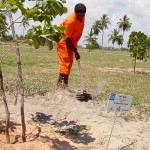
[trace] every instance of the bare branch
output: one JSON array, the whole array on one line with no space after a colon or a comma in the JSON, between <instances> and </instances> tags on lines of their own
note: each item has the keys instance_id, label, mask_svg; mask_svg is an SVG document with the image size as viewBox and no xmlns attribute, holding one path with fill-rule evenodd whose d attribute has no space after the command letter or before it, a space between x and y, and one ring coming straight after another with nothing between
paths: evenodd
<instances>
[{"instance_id":1,"label":"bare branch","mask_svg":"<svg viewBox=\"0 0 150 150\"><path fill-rule=\"evenodd\" d=\"M10 24L10 26L1 31L0 32L1 33L8 29L15 23L17 23L15 22L23 16L22 14L20 17L19 17Z\"/></svg>"},{"instance_id":2,"label":"bare branch","mask_svg":"<svg viewBox=\"0 0 150 150\"><path fill-rule=\"evenodd\" d=\"M16 48L16 46L12 46L14 47L12 48L7 51L6 52L1 58L0 61L0 66L2 63L3 58L7 55L7 53ZM19 45L26 42L28 40L24 40L26 41L22 41L20 44L19 42Z\"/></svg>"},{"instance_id":3,"label":"bare branch","mask_svg":"<svg viewBox=\"0 0 150 150\"><path fill-rule=\"evenodd\" d=\"M130 146L137 142L138 141L135 141L127 145L120 148L119 150L122 150L129 146Z\"/></svg>"},{"instance_id":4,"label":"bare branch","mask_svg":"<svg viewBox=\"0 0 150 150\"><path fill-rule=\"evenodd\" d=\"M1 7L8 1L2 1L2 3L0 7Z\"/></svg>"}]
</instances>

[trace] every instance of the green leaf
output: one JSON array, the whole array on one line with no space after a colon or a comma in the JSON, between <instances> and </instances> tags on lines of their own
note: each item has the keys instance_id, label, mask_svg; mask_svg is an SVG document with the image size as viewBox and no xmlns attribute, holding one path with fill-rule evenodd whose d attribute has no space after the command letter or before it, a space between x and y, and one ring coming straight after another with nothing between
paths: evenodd
<instances>
[{"instance_id":1,"label":"green leaf","mask_svg":"<svg viewBox=\"0 0 150 150\"><path fill-rule=\"evenodd\" d=\"M66 30L66 29L67 28L54 25L53 27L51 24L52 20L58 15L62 15L62 14L67 12L67 8L63 6L62 2L63 3L67 1L63 0L44 0L38 5L37 5L30 9L28 8L24 8L23 3L26 0L7 0L11 3L8 4L15 6L12 8L18 8L27 19L33 19L34 21L38 21L43 22L44 20L44 27L40 26L33 26L32 29L28 30L27 35L26 37L29 39L33 39L35 48L37 48L41 45L44 45L44 38L46 38L50 40L51 41L58 41L64 36L59 32ZM43 35L43 38L40 38L41 35ZM50 47L49 48L50 50Z\"/></svg>"},{"instance_id":2,"label":"green leaf","mask_svg":"<svg viewBox=\"0 0 150 150\"><path fill-rule=\"evenodd\" d=\"M39 21L39 19L37 15L35 14L33 17L34 22L35 21Z\"/></svg>"},{"instance_id":3,"label":"green leaf","mask_svg":"<svg viewBox=\"0 0 150 150\"><path fill-rule=\"evenodd\" d=\"M18 7L14 5L15 6L11 6L9 7L12 12L15 13L18 11Z\"/></svg>"},{"instance_id":4,"label":"green leaf","mask_svg":"<svg viewBox=\"0 0 150 150\"><path fill-rule=\"evenodd\" d=\"M37 36L36 36L34 37L33 38L33 44L36 50L37 49L38 49L40 45L40 43Z\"/></svg>"},{"instance_id":5,"label":"green leaf","mask_svg":"<svg viewBox=\"0 0 150 150\"><path fill-rule=\"evenodd\" d=\"M27 12L33 15L37 14L35 15L37 15L38 10L38 6L33 7L32 9L28 10L30 12Z\"/></svg>"},{"instance_id":6,"label":"green leaf","mask_svg":"<svg viewBox=\"0 0 150 150\"><path fill-rule=\"evenodd\" d=\"M66 0L60 0L64 3L66 3Z\"/></svg>"},{"instance_id":7,"label":"green leaf","mask_svg":"<svg viewBox=\"0 0 150 150\"><path fill-rule=\"evenodd\" d=\"M40 22L44 21L45 18L43 14L40 16L38 16L38 18Z\"/></svg>"},{"instance_id":8,"label":"green leaf","mask_svg":"<svg viewBox=\"0 0 150 150\"><path fill-rule=\"evenodd\" d=\"M68 9L65 7L63 7L63 12L66 13L68 12Z\"/></svg>"},{"instance_id":9,"label":"green leaf","mask_svg":"<svg viewBox=\"0 0 150 150\"><path fill-rule=\"evenodd\" d=\"M55 42L59 42L59 41L61 37L60 35L55 33L55 35L54 33L52 38Z\"/></svg>"},{"instance_id":10,"label":"green leaf","mask_svg":"<svg viewBox=\"0 0 150 150\"><path fill-rule=\"evenodd\" d=\"M58 26L54 25L53 27L58 31L65 31L66 29L66 27L64 26Z\"/></svg>"},{"instance_id":11,"label":"green leaf","mask_svg":"<svg viewBox=\"0 0 150 150\"><path fill-rule=\"evenodd\" d=\"M28 39L32 39L33 38L35 33L33 29L34 28L30 29L27 31L26 38Z\"/></svg>"},{"instance_id":12,"label":"green leaf","mask_svg":"<svg viewBox=\"0 0 150 150\"><path fill-rule=\"evenodd\" d=\"M25 3L25 0L20 0L22 4L24 1Z\"/></svg>"},{"instance_id":13,"label":"green leaf","mask_svg":"<svg viewBox=\"0 0 150 150\"><path fill-rule=\"evenodd\" d=\"M7 3L3 4L0 3L0 8L2 9L6 8Z\"/></svg>"},{"instance_id":14,"label":"green leaf","mask_svg":"<svg viewBox=\"0 0 150 150\"><path fill-rule=\"evenodd\" d=\"M16 0L8 0L8 3L11 4L16 4Z\"/></svg>"},{"instance_id":15,"label":"green leaf","mask_svg":"<svg viewBox=\"0 0 150 150\"><path fill-rule=\"evenodd\" d=\"M28 12L26 11L28 10L22 7L19 7L19 8L21 11L22 15L27 15Z\"/></svg>"},{"instance_id":16,"label":"green leaf","mask_svg":"<svg viewBox=\"0 0 150 150\"><path fill-rule=\"evenodd\" d=\"M48 46L50 52L53 48L53 42L47 39L46 42L47 47Z\"/></svg>"},{"instance_id":17,"label":"green leaf","mask_svg":"<svg viewBox=\"0 0 150 150\"><path fill-rule=\"evenodd\" d=\"M44 46L45 44L46 39L42 37L39 37L39 41L40 45Z\"/></svg>"},{"instance_id":18,"label":"green leaf","mask_svg":"<svg viewBox=\"0 0 150 150\"><path fill-rule=\"evenodd\" d=\"M28 43L31 47L33 43L33 41L34 40L30 39L29 38Z\"/></svg>"}]
</instances>

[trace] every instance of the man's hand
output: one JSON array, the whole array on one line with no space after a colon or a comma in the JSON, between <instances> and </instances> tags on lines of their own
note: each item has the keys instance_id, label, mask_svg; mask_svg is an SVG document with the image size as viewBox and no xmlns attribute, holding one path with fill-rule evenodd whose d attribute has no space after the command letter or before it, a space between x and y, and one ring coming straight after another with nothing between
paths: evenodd
<instances>
[{"instance_id":1,"label":"man's hand","mask_svg":"<svg viewBox=\"0 0 150 150\"><path fill-rule=\"evenodd\" d=\"M76 60L80 59L80 56L78 52L76 46L75 48L70 38L67 38L66 41L68 46L74 51Z\"/></svg>"},{"instance_id":2,"label":"man's hand","mask_svg":"<svg viewBox=\"0 0 150 150\"><path fill-rule=\"evenodd\" d=\"M80 55L77 50L75 53L75 56L76 60L80 59Z\"/></svg>"}]
</instances>

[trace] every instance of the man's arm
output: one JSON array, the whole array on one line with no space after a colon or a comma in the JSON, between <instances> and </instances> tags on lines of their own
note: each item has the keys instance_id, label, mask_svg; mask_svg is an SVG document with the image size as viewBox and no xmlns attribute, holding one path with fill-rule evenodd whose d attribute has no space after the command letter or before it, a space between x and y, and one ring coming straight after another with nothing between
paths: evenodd
<instances>
[{"instance_id":1,"label":"man's arm","mask_svg":"<svg viewBox=\"0 0 150 150\"><path fill-rule=\"evenodd\" d=\"M70 38L67 38L66 41L68 46L74 51L76 60L80 59L80 56L77 50L77 49L73 44Z\"/></svg>"}]
</instances>

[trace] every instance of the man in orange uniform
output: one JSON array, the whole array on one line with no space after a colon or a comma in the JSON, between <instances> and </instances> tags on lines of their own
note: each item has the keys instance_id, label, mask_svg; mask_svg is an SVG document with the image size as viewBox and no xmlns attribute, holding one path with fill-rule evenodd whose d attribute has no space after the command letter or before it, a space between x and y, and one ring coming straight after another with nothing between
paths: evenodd
<instances>
[{"instance_id":1,"label":"man in orange uniform","mask_svg":"<svg viewBox=\"0 0 150 150\"><path fill-rule=\"evenodd\" d=\"M67 17L60 25L61 26L65 26L66 28L66 29L63 33L66 37L66 39L63 38L57 43L56 44L58 56L58 59L60 68L60 72L59 77L57 82L57 86L58 86L62 85L62 81L66 87L68 84L68 79L72 65L73 61L73 57L75 56L76 60L81 58L77 50L77 44L81 37L83 31L86 9L85 5L81 3L79 3L75 5L74 12Z\"/></svg>"}]
</instances>

